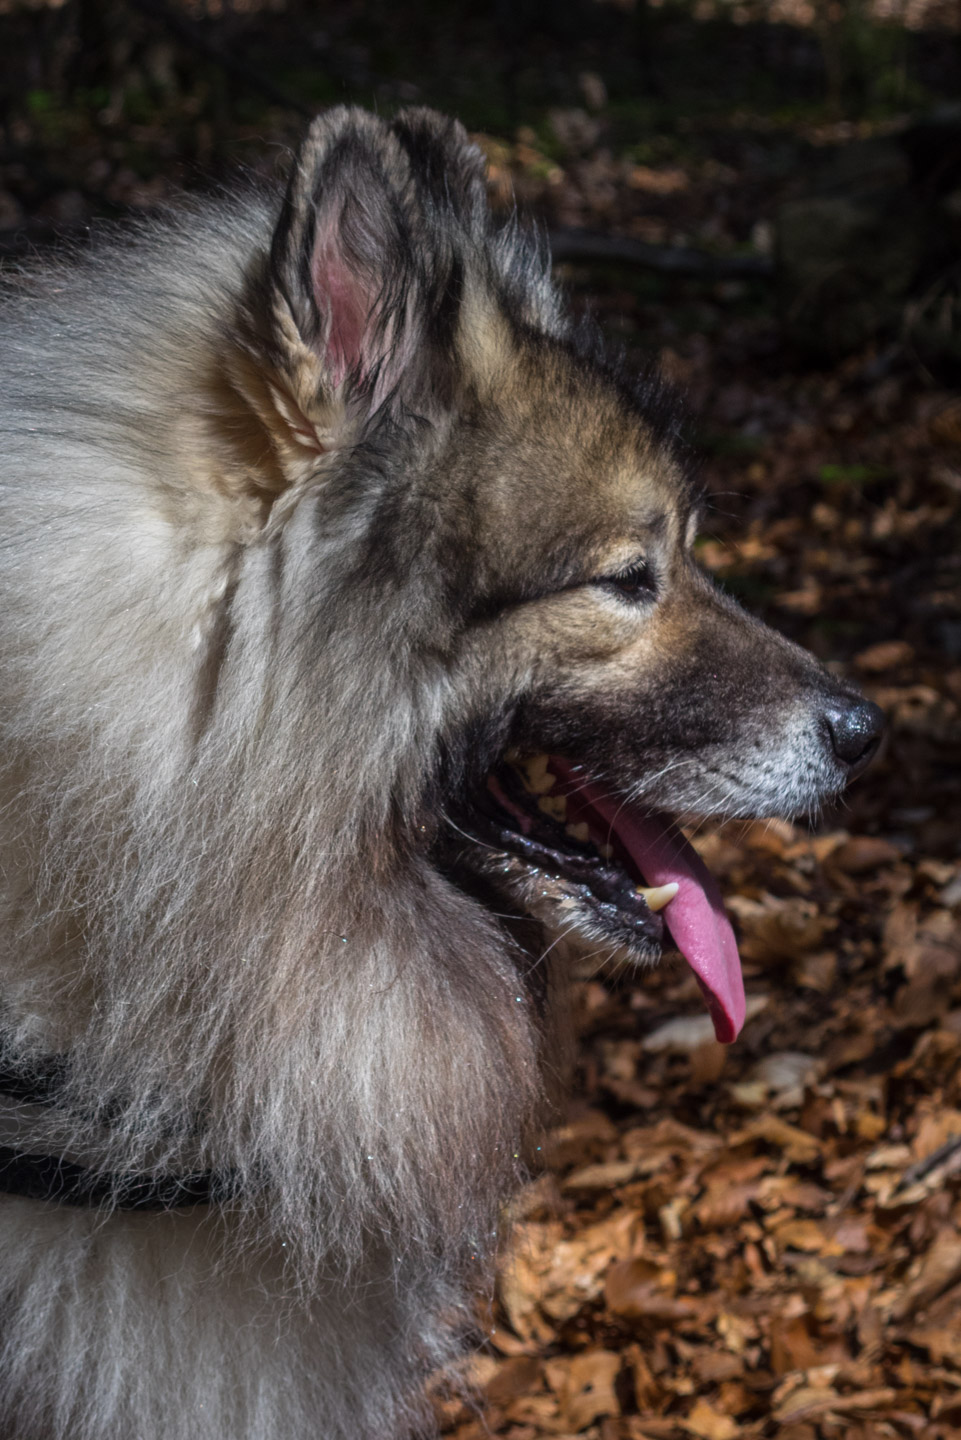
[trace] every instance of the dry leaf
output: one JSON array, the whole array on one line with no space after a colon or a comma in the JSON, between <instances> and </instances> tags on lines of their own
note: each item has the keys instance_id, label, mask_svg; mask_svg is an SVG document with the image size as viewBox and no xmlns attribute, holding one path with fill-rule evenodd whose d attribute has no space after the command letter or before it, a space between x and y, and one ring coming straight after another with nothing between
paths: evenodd
<instances>
[{"instance_id":1,"label":"dry leaf","mask_svg":"<svg viewBox=\"0 0 961 1440\"><path fill-rule=\"evenodd\" d=\"M917 1274L891 1308L892 1317L902 1319L917 1312L961 1277L961 1238L956 1231L945 1229L940 1232L923 1258Z\"/></svg>"},{"instance_id":2,"label":"dry leaf","mask_svg":"<svg viewBox=\"0 0 961 1440\"><path fill-rule=\"evenodd\" d=\"M707 1044L714 1043L714 1027L709 1015L700 1014L692 1016L673 1018L642 1039L644 1050L653 1054L663 1051L674 1051L682 1053L692 1053Z\"/></svg>"},{"instance_id":3,"label":"dry leaf","mask_svg":"<svg viewBox=\"0 0 961 1440\"><path fill-rule=\"evenodd\" d=\"M776 1108L800 1105L804 1088L817 1080L823 1072L824 1066L823 1060L801 1052L793 1051L779 1051L763 1057L752 1069L745 1083L763 1087Z\"/></svg>"},{"instance_id":4,"label":"dry leaf","mask_svg":"<svg viewBox=\"0 0 961 1440\"><path fill-rule=\"evenodd\" d=\"M792 1219L783 1222L775 1227L771 1232L779 1248L800 1250L826 1256L836 1256L844 1253L844 1247L816 1221L809 1219Z\"/></svg>"},{"instance_id":5,"label":"dry leaf","mask_svg":"<svg viewBox=\"0 0 961 1440\"><path fill-rule=\"evenodd\" d=\"M803 1163L811 1163L821 1152L822 1146L816 1137L772 1115L764 1115L751 1122L749 1126L730 1136L730 1144L736 1145L759 1141L767 1142L781 1149L788 1160Z\"/></svg>"},{"instance_id":6,"label":"dry leaf","mask_svg":"<svg viewBox=\"0 0 961 1440\"><path fill-rule=\"evenodd\" d=\"M533 1390L540 1377L541 1371L541 1362L530 1355L503 1360L483 1385L488 1403L503 1406L508 1404L518 1396Z\"/></svg>"},{"instance_id":7,"label":"dry leaf","mask_svg":"<svg viewBox=\"0 0 961 1440\"><path fill-rule=\"evenodd\" d=\"M911 645L901 639L876 643L860 652L854 659L854 664L864 673L879 673L895 668L900 665L910 664L914 657L914 651Z\"/></svg>"},{"instance_id":8,"label":"dry leaf","mask_svg":"<svg viewBox=\"0 0 961 1440\"><path fill-rule=\"evenodd\" d=\"M684 1429L701 1440L735 1440L739 1433L739 1428L729 1415L724 1414L714 1409L704 1400L698 1400L682 1424Z\"/></svg>"},{"instance_id":9,"label":"dry leaf","mask_svg":"<svg viewBox=\"0 0 961 1440\"><path fill-rule=\"evenodd\" d=\"M750 1211L750 1207L760 1194L760 1181L740 1183L729 1183L722 1179L712 1183L694 1209L695 1216L699 1224L707 1229L716 1230L738 1224Z\"/></svg>"},{"instance_id":10,"label":"dry leaf","mask_svg":"<svg viewBox=\"0 0 961 1440\"><path fill-rule=\"evenodd\" d=\"M728 1351L702 1349L692 1357L692 1370L699 1382L705 1385L714 1384L739 1377L744 1371L744 1363L742 1357Z\"/></svg>"},{"instance_id":11,"label":"dry leaf","mask_svg":"<svg viewBox=\"0 0 961 1440\"><path fill-rule=\"evenodd\" d=\"M658 1403L664 1393L663 1388L652 1372L643 1348L636 1344L630 1344L624 1352L624 1358L631 1371L635 1399L638 1409L643 1412Z\"/></svg>"},{"instance_id":12,"label":"dry leaf","mask_svg":"<svg viewBox=\"0 0 961 1440\"><path fill-rule=\"evenodd\" d=\"M777 1376L811 1368L817 1363L817 1353L812 1341L808 1322L802 1315L791 1318L774 1317L770 1329L770 1361L772 1369Z\"/></svg>"},{"instance_id":13,"label":"dry leaf","mask_svg":"<svg viewBox=\"0 0 961 1440\"><path fill-rule=\"evenodd\" d=\"M561 1186L563 1191L606 1191L628 1182L641 1172L641 1168L636 1162L629 1160L617 1160L587 1166L576 1170L566 1177Z\"/></svg>"},{"instance_id":14,"label":"dry leaf","mask_svg":"<svg viewBox=\"0 0 961 1440\"><path fill-rule=\"evenodd\" d=\"M621 1409L614 1390L614 1382L621 1368L621 1357L614 1352L600 1349L588 1351L570 1358L547 1360L544 1367L548 1383L557 1397L559 1422L574 1433L582 1431L598 1417L618 1415Z\"/></svg>"},{"instance_id":15,"label":"dry leaf","mask_svg":"<svg viewBox=\"0 0 961 1440\"><path fill-rule=\"evenodd\" d=\"M790 1423L814 1415L823 1413L831 1408L839 1398L834 1389L823 1387L802 1387L793 1391L791 1395L772 1411L773 1418L780 1423Z\"/></svg>"},{"instance_id":16,"label":"dry leaf","mask_svg":"<svg viewBox=\"0 0 961 1440\"><path fill-rule=\"evenodd\" d=\"M559 1222L543 1224L530 1222L516 1225L511 1235L510 1249L502 1262L499 1274L498 1297L513 1330L523 1340L547 1341L553 1337L554 1331L539 1312L538 1302L550 1262L563 1233L563 1228Z\"/></svg>"},{"instance_id":17,"label":"dry leaf","mask_svg":"<svg viewBox=\"0 0 961 1440\"><path fill-rule=\"evenodd\" d=\"M599 1297L603 1286L603 1274L612 1261L632 1254L640 1238L641 1229L638 1214L623 1208L615 1212L604 1221L585 1227L569 1239L555 1239L556 1231L546 1232L552 1241L549 1250L540 1249L538 1262L522 1273L527 1287L526 1303L539 1308L551 1321L560 1322L572 1318L585 1304ZM543 1241L547 1228L543 1226L539 1238Z\"/></svg>"},{"instance_id":18,"label":"dry leaf","mask_svg":"<svg viewBox=\"0 0 961 1440\"><path fill-rule=\"evenodd\" d=\"M848 874L860 875L882 866L899 862L904 857L899 849L881 837L857 836L850 839L831 853L830 864Z\"/></svg>"},{"instance_id":19,"label":"dry leaf","mask_svg":"<svg viewBox=\"0 0 961 1440\"><path fill-rule=\"evenodd\" d=\"M624 1319L633 1320L651 1319L667 1323L689 1320L698 1314L697 1305L688 1299L674 1298L669 1288L665 1287L661 1273L646 1260L638 1259L614 1264L608 1273L604 1289L605 1305L610 1312Z\"/></svg>"},{"instance_id":20,"label":"dry leaf","mask_svg":"<svg viewBox=\"0 0 961 1440\"><path fill-rule=\"evenodd\" d=\"M835 922L823 915L814 902L799 897L781 898L766 894L759 901L737 896L730 897L728 904L740 921L742 936L739 948L742 958L767 964L774 961L793 960L819 946Z\"/></svg>"}]
</instances>

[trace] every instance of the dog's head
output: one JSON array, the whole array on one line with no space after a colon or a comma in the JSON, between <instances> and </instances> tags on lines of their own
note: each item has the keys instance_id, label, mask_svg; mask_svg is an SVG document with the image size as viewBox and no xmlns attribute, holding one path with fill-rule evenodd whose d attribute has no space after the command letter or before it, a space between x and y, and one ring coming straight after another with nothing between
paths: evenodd
<instances>
[{"instance_id":1,"label":"dog's head","mask_svg":"<svg viewBox=\"0 0 961 1440\"><path fill-rule=\"evenodd\" d=\"M706 578L692 558L700 507L672 434L674 412L654 386L632 386L565 317L536 248L513 224L497 226L486 205L481 157L459 126L424 110L404 112L393 124L343 109L317 120L297 158L271 251L249 273L232 382L269 434L271 478L261 463L258 483L267 534L282 524L297 496L314 495L313 531L342 537L333 566L372 654L390 661L393 691L370 687L357 712L358 733L369 736L378 706L397 706L380 727L398 755L416 737L417 766L397 764L392 801L397 822L455 882L502 912L534 916L551 928L648 962L660 953L665 924L699 976L721 1038L734 1037L745 1007L736 949L715 887L671 816L789 816L817 809L866 765L880 742L880 712L794 645L745 613ZM397 677L420 699L405 709Z\"/></svg>"}]
</instances>

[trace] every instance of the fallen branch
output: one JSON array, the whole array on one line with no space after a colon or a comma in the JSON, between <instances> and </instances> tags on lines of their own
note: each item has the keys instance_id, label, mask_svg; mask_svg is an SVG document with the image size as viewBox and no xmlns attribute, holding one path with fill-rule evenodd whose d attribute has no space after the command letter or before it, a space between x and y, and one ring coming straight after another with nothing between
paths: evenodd
<instances>
[{"instance_id":1,"label":"fallen branch","mask_svg":"<svg viewBox=\"0 0 961 1440\"><path fill-rule=\"evenodd\" d=\"M634 265L669 274L717 279L742 278L771 279L776 269L772 258L760 255L717 255L690 247L658 245L624 236L606 234L586 229L569 227L551 231L548 238L554 262L596 263L620 263Z\"/></svg>"},{"instance_id":2,"label":"fallen branch","mask_svg":"<svg viewBox=\"0 0 961 1440\"><path fill-rule=\"evenodd\" d=\"M948 1177L961 1171L961 1137L952 1136L932 1153L910 1166L904 1173L895 1188L894 1195L900 1197L902 1193L924 1181L926 1191L935 1188Z\"/></svg>"}]
</instances>

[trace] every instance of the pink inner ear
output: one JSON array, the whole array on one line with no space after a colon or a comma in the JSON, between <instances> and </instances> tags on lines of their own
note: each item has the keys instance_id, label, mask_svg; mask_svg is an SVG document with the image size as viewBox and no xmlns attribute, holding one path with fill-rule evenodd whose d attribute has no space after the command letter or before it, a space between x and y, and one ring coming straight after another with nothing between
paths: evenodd
<instances>
[{"instance_id":1,"label":"pink inner ear","mask_svg":"<svg viewBox=\"0 0 961 1440\"><path fill-rule=\"evenodd\" d=\"M364 341L370 315L370 300L365 288L359 279L330 248L319 244L315 250L311 267L311 276L318 308L329 316L329 324L325 358L334 384L339 384L350 370L363 374L368 367L364 365Z\"/></svg>"}]
</instances>

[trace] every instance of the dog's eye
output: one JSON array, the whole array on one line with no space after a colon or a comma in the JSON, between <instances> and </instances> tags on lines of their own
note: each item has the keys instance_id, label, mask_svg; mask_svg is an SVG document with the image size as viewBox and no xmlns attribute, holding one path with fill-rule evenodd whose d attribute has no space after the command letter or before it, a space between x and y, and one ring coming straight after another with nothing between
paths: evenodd
<instances>
[{"instance_id":1,"label":"dog's eye","mask_svg":"<svg viewBox=\"0 0 961 1440\"><path fill-rule=\"evenodd\" d=\"M616 574L604 577L597 582L606 588L614 591L624 599L634 602L648 601L656 597L657 589L656 578L652 568L645 560L639 560L624 570Z\"/></svg>"}]
</instances>

